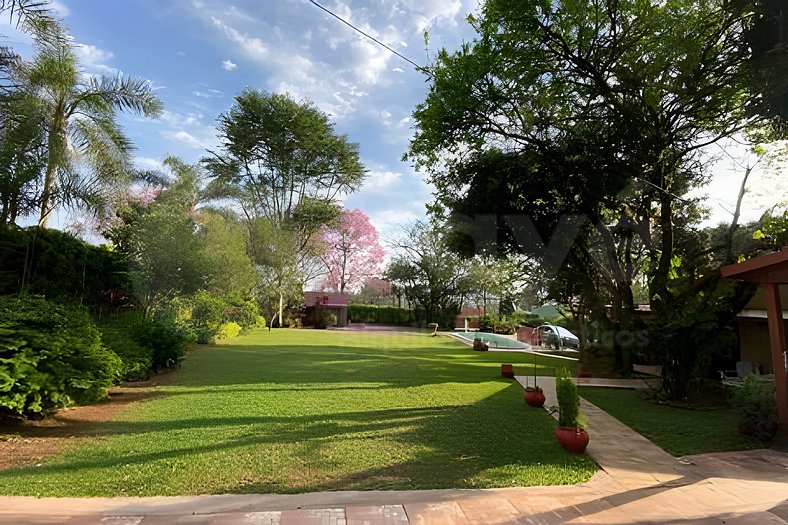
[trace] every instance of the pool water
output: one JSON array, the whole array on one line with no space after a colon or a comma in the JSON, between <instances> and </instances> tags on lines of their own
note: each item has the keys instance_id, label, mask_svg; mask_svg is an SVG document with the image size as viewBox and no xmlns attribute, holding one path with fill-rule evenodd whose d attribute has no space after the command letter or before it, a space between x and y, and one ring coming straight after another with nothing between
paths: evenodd
<instances>
[{"instance_id":1,"label":"pool water","mask_svg":"<svg viewBox=\"0 0 788 525\"><path fill-rule=\"evenodd\" d=\"M530 345L523 343L511 338L496 334L484 332L452 332L453 336L466 341L473 343L474 339L478 338L480 339L491 348L522 349L531 349Z\"/></svg>"}]
</instances>

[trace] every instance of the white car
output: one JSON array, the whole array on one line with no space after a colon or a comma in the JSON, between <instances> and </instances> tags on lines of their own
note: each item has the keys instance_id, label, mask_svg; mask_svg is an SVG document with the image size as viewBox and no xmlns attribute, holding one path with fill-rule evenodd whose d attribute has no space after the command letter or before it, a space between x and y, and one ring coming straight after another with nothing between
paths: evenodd
<instances>
[{"instance_id":1,"label":"white car","mask_svg":"<svg viewBox=\"0 0 788 525\"><path fill-rule=\"evenodd\" d=\"M579 349L579 338L570 331L565 328L555 325L546 324L540 326L535 329L538 339L542 346L561 348L566 348Z\"/></svg>"}]
</instances>

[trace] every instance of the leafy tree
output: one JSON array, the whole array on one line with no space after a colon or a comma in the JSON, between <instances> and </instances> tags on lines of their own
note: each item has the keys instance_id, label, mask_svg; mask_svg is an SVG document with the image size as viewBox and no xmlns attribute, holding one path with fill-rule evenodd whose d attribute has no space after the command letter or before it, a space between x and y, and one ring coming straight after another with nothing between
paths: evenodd
<instances>
[{"instance_id":1,"label":"leafy tree","mask_svg":"<svg viewBox=\"0 0 788 525\"><path fill-rule=\"evenodd\" d=\"M765 125L771 116L751 111L761 96L753 89L746 34L753 18L752 3L712 0L700 2L579 1L533 2L490 0L471 21L480 36L456 52L440 51L431 67L432 81L427 98L415 111L416 131L407 156L426 171L437 190L436 213L447 213L456 225L465 215L478 225L481 215L495 213L492 240L502 249L535 256L544 264L551 255L549 245L562 222L573 215L587 219L585 225L573 232L563 257L549 273L568 283L568 277L583 272L586 290L599 289L596 305L613 304L608 320L620 332L633 331L634 286L645 275L652 309L670 311L683 292L672 285L679 236L700 216L696 202L677 197L706 181L699 152L717 140ZM619 367L628 371L630 349L618 347Z\"/></svg>"},{"instance_id":2,"label":"leafy tree","mask_svg":"<svg viewBox=\"0 0 788 525\"><path fill-rule=\"evenodd\" d=\"M462 304L466 292L464 286L468 268L467 262L449 249L443 231L439 228L424 222L419 221L405 230L403 238L393 246L397 253L393 258L386 273L386 278L395 286L402 290L409 303L423 316L422 321L426 323L436 322L442 326L451 326Z\"/></svg>"},{"instance_id":3,"label":"leafy tree","mask_svg":"<svg viewBox=\"0 0 788 525\"><path fill-rule=\"evenodd\" d=\"M329 117L308 101L298 102L286 94L271 94L247 88L236 96L236 102L230 110L219 117L219 136L222 142L221 150L203 161L214 177L211 188L214 193L234 200L239 206L247 223L252 259L260 267L264 277L278 292L275 302L263 308L276 311L281 325L284 306L297 295L293 291L295 279L301 279L300 286L315 276L320 247L315 238L320 229L336 220L340 211L335 199L358 189L365 176L358 154L358 145L348 141L347 136L336 133Z\"/></svg>"},{"instance_id":4,"label":"leafy tree","mask_svg":"<svg viewBox=\"0 0 788 525\"><path fill-rule=\"evenodd\" d=\"M356 209L343 211L336 226L324 228L322 240L327 249L322 257L329 273L323 283L324 287L341 293L350 292L358 292L369 279L380 275L385 252L380 244L377 230L363 211Z\"/></svg>"}]
</instances>

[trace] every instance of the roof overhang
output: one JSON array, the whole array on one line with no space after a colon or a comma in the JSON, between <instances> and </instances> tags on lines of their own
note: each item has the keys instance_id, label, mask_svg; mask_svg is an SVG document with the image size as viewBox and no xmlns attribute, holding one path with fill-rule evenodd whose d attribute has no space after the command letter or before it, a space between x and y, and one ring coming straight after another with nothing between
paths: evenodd
<instances>
[{"instance_id":1,"label":"roof overhang","mask_svg":"<svg viewBox=\"0 0 788 525\"><path fill-rule=\"evenodd\" d=\"M788 284L788 247L784 247L781 251L768 254L751 259L740 263L728 265L721 268L721 273L723 277L761 283L765 283Z\"/></svg>"}]
</instances>

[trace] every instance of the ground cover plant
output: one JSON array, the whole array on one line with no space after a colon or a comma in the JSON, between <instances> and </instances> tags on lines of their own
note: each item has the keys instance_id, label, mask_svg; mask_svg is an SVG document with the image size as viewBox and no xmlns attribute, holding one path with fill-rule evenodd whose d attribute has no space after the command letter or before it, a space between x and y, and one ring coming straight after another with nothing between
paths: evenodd
<instances>
[{"instance_id":1,"label":"ground cover plant","mask_svg":"<svg viewBox=\"0 0 788 525\"><path fill-rule=\"evenodd\" d=\"M324 490L411 489L567 484L587 481L597 468L589 458L567 455L553 437L555 422L543 411L524 407L520 385L500 377L500 363L513 363L517 372L527 374L535 359L541 373L550 374L568 361L517 353L479 353L447 337L298 330L256 331L234 340L193 351L153 397L122 410L110 421L95 425L84 439L37 466L0 471L0 493L57 496L167 495L217 493L286 493Z\"/></svg>"},{"instance_id":2,"label":"ground cover plant","mask_svg":"<svg viewBox=\"0 0 788 525\"><path fill-rule=\"evenodd\" d=\"M579 387L580 396L588 400L647 438L670 454L677 456L723 451L751 449L761 447L757 439L740 434L737 428L739 417L738 413L734 408L691 409L659 404L649 401L644 393L633 390Z\"/></svg>"}]
</instances>

